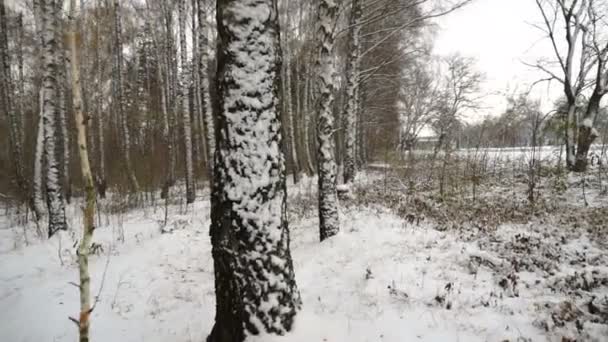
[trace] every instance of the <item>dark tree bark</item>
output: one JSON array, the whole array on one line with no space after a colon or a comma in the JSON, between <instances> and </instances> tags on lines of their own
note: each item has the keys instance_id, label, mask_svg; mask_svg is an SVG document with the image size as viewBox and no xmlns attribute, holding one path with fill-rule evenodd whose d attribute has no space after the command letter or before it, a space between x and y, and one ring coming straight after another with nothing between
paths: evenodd
<instances>
[{"instance_id":1,"label":"dark tree bark","mask_svg":"<svg viewBox=\"0 0 608 342\"><path fill-rule=\"evenodd\" d=\"M220 0L217 4L217 17L219 37L217 74L219 106L212 199L212 222L210 231L215 272L216 304L215 323L208 342L242 342L247 334L269 333L282 335L290 330L300 304L289 247L289 234L286 217L285 163L282 148L281 125L279 111L279 75L281 70L277 10L276 0Z\"/></svg>"},{"instance_id":2,"label":"dark tree bark","mask_svg":"<svg viewBox=\"0 0 608 342\"><path fill-rule=\"evenodd\" d=\"M22 129L23 107L22 103L23 93L23 58L21 48L18 52L19 68L20 79L18 81L19 100L15 101L14 96L14 85L11 76L10 58L8 48L8 30L6 10L4 0L1 0L0 5L0 110L8 118L9 148L14 169L16 184L22 196L22 201L27 201L28 187L24 174ZM23 34L22 17L20 16L18 19L19 36Z\"/></svg>"},{"instance_id":3,"label":"dark tree bark","mask_svg":"<svg viewBox=\"0 0 608 342\"><path fill-rule=\"evenodd\" d=\"M588 162L587 156L592 143L599 136L593 126L595 118L599 110L601 100L604 95L600 92L594 92L590 98L587 107L585 118L580 125L578 135L578 142L576 151L575 162L573 169L576 172L582 172L586 171Z\"/></svg>"}]
</instances>

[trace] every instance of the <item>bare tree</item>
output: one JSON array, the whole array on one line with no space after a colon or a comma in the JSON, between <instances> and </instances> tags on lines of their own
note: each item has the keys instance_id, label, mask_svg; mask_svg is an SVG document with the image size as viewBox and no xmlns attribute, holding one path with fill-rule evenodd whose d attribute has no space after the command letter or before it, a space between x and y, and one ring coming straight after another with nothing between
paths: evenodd
<instances>
[{"instance_id":1,"label":"bare tree","mask_svg":"<svg viewBox=\"0 0 608 342\"><path fill-rule=\"evenodd\" d=\"M599 134L594 127L602 99L608 92L608 39L603 34L608 28L608 24L605 19L605 14L608 9L608 4L592 0L588 0L589 2L587 9L588 15L588 22L586 30L587 41L584 41L586 50L582 53L588 55L587 59L591 59L595 65L596 70L591 81L593 89L588 101L586 110L579 126L578 139L574 170L581 173L587 169L587 156L591 145Z\"/></svg>"},{"instance_id":2,"label":"bare tree","mask_svg":"<svg viewBox=\"0 0 608 342\"><path fill-rule=\"evenodd\" d=\"M445 74L440 90L436 115L432 123L432 127L438 136L434 151L435 156L442 148L451 143L452 135L460 124L462 115L464 110L469 110L478 108L480 98L478 94L480 84L483 78L482 74L475 70L475 60L471 58L455 54L443 58L442 62Z\"/></svg>"},{"instance_id":3,"label":"bare tree","mask_svg":"<svg viewBox=\"0 0 608 342\"><path fill-rule=\"evenodd\" d=\"M428 55L423 55L420 60L415 60L405 67L404 74L401 83L402 88L399 99L401 131L400 130L399 146L402 152L407 150L411 153L415 148L419 135L424 128L428 127L434 117L438 108L436 102L439 96L439 82L435 82L433 71L424 64L429 64L424 59L428 58Z\"/></svg>"},{"instance_id":4,"label":"bare tree","mask_svg":"<svg viewBox=\"0 0 608 342\"><path fill-rule=\"evenodd\" d=\"M587 25L588 21L587 8L589 4L587 0L566 1L562 0L535 0L543 19L543 25L538 27L545 32L551 43L559 71L555 72L550 66L555 63L544 61L539 61L533 66L544 72L547 76L546 80L556 80L562 84L567 103L567 114L565 118L565 132L564 136L566 148L566 162L568 169L574 170L576 161L576 133L577 119L576 110L577 102L586 85L586 78L595 61L591 57L587 48L588 34ZM561 36L565 37L565 48L561 48L562 44L559 40ZM561 35L560 29L563 29L565 34ZM582 52L577 54L577 50L583 50Z\"/></svg>"}]
</instances>

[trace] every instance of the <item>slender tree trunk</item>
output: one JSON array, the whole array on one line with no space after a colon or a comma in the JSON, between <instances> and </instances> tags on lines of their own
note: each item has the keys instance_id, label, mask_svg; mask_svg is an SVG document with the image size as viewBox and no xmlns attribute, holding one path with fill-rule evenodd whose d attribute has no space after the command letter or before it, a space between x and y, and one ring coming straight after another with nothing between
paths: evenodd
<instances>
[{"instance_id":1,"label":"slender tree trunk","mask_svg":"<svg viewBox=\"0 0 608 342\"><path fill-rule=\"evenodd\" d=\"M294 90L295 98L294 96L293 111L292 115L293 121L289 123L291 124L293 131L293 137L296 160L298 166L298 170L302 173L302 157L300 153L302 152L301 148L302 144L301 135L301 121L302 109L301 105L302 101L301 96L302 96L301 91L300 82L292 82L292 86ZM297 51L293 53L296 55L295 66L295 75L300 75L301 69L301 65L299 56Z\"/></svg>"},{"instance_id":2,"label":"slender tree trunk","mask_svg":"<svg viewBox=\"0 0 608 342\"><path fill-rule=\"evenodd\" d=\"M167 106L168 106L166 92L167 92L167 88L161 84L160 88L161 96L161 100L162 122L163 126L162 130L162 134L166 149L166 160L167 164L170 164L172 158L171 154L173 153L172 141L170 135L170 131L169 118ZM161 193L161 198L168 199L170 188L173 182L171 165L167 165L165 173L165 181ZM157 69L158 75L158 79L168 81L169 77L167 76L168 68L164 68L160 66ZM162 70L166 71L163 74Z\"/></svg>"},{"instance_id":3,"label":"slender tree trunk","mask_svg":"<svg viewBox=\"0 0 608 342\"><path fill-rule=\"evenodd\" d=\"M105 172L105 147L104 118L105 112L103 106L103 96L99 93L96 98L97 110L96 117L97 139L97 146L98 150L97 157L97 165L96 188L101 199L105 198L106 194L107 184ZM99 54L99 48L101 48L100 30L99 27L101 20L100 16L97 16L96 31L96 43L97 49L95 49L95 63L97 66L97 89L103 89L103 80L104 72ZM97 8L101 8L101 0L97 0Z\"/></svg>"},{"instance_id":4,"label":"slender tree trunk","mask_svg":"<svg viewBox=\"0 0 608 342\"><path fill-rule=\"evenodd\" d=\"M296 143L294 129L295 131L294 113L292 92L291 73L291 51L289 48L290 37L289 36L289 28L283 31L283 62L282 75L281 79L283 82L282 86L283 92L283 99L284 111L287 123L283 126L285 135L289 138L287 146L289 149L290 164L291 164L293 180L294 184L298 182L298 177L300 173L300 166L298 162L297 144Z\"/></svg>"},{"instance_id":5,"label":"slender tree trunk","mask_svg":"<svg viewBox=\"0 0 608 342\"><path fill-rule=\"evenodd\" d=\"M43 112L44 92L41 86L39 90L38 113L38 118L34 158L32 188L32 199L35 216L37 221L41 221L45 214L44 199L43 175L44 163L44 131ZM37 65L41 71L44 64L44 36L43 38L44 25L41 0L33 0L33 9L35 20L36 41L38 42L36 51ZM42 77L37 80L41 84Z\"/></svg>"},{"instance_id":6,"label":"slender tree trunk","mask_svg":"<svg viewBox=\"0 0 608 342\"><path fill-rule=\"evenodd\" d=\"M77 130L78 146L78 150L80 158L80 165L85 187L86 204L84 210L83 234L78 252L80 303L80 313L77 321L79 329L79 342L89 342L90 315L92 310L90 291L89 259L90 247L94 230L95 204L95 188L88 157L86 128L87 124L83 114L83 104L81 91L80 76L80 69L76 43L77 38L77 23L75 17L75 0L70 0L70 31L67 38L70 51L73 100L73 109L75 117L75 126Z\"/></svg>"},{"instance_id":7,"label":"slender tree trunk","mask_svg":"<svg viewBox=\"0 0 608 342\"><path fill-rule=\"evenodd\" d=\"M301 304L296 286L290 250L286 211L285 163L281 147L281 126L279 108L280 47L276 0L219 0L217 7L217 18L219 37L217 78L219 83L218 144L215 154L215 172L213 185L211 238L215 273L216 299L216 319L207 342L243 342L247 334L256 335L260 333L283 334L291 330L294 318Z\"/></svg>"},{"instance_id":8,"label":"slender tree trunk","mask_svg":"<svg viewBox=\"0 0 608 342\"><path fill-rule=\"evenodd\" d=\"M573 170L575 165L576 159L575 142L576 112L576 105L575 100L569 100L568 111L566 117L565 139L566 153L566 164L568 170Z\"/></svg>"},{"instance_id":9,"label":"slender tree trunk","mask_svg":"<svg viewBox=\"0 0 608 342\"><path fill-rule=\"evenodd\" d=\"M195 199L195 191L193 167L192 148L192 131L190 110L189 101L190 72L188 69L188 62L185 27L186 25L186 15L185 10L186 0L179 0L178 6L179 16L179 30L181 66L181 88L182 120L184 137L183 139L184 145L186 176L186 195L187 203L193 203Z\"/></svg>"},{"instance_id":10,"label":"slender tree trunk","mask_svg":"<svg viewBox=\"0 0 608 342\"><path fill-rule=\"evenodd\" d=\"M44 204L44 200L43 171L45 162L44 161L44 139L45 133L44 118L42 105L44 102L44 91L41 87L39 91L39 95L40 111L38 117L36 140L34 155L33 180L32 199L35 217L38 222L45 216L46 212Z\"/></svg>"},{"instance_id":11,"label":"slender tree trunk","mask_svg":"<svg viewBox=\"0 0 608 342\"><path fill-rule=\"evenodd\" d=\"M61 139L62 147L61 145L62 157L61 159L62 163L62 170L61 175L65 194L65 200L69 203L71 199L71 178L69 164L70 166L70 139L68 127L67 112L67 103L68 99L67 94L67 90L64 84L67 83L67 77L65 72L60 72L59 80L60 78L59 112L59 124L61 128ZM60 56L58 65L61 70L65 69L66 62L61 51L60 50L59 55Z\"/></svg>"},{"instance_id":12,"label":"slender tree trunk","mask_svg":"<svg viewBox=\"0 0 608 342\"><path fill-rule=\"evenodd\" d=\"M44 158L46 166L46 173L45 177L49 218L48 234L49 238L59 230L67 230L63 193L61 183L61 166L57 159L57 126L59 93L57 55L58 46L57 25L55 13L56 7L55 2L51 0L41 1L40 13L43 24L42 36L43 42L42 90L41 103L44 132Z\"/></svg>"},{"instance_id":13,"label":"slender tree trunk","mask_svg":"<svg viewBox=\"0 0 608 342\"><path fill-rule=\"evenodd\" d=\"M207 0L198 0L199 34L199 54L200 64L199 68L200 82L200 91L202 103L203 119L206 132L205 131L208 159L209 177L210 181L213 177L213 158L215 151L215 132L212 106L209 89L209 82L208 67L209 63L208 46L208 29L206 25L206 18Z\"/></svg>"},{"instance_id":14,"label":"slender tree trunk","mask_svg":"<svg viewBox=\"0 0 608 342\"><path fill-rule=\"evenodd\" d=\"M25 105L26 97L25 86L24 63L24 52L23 48L26 43L25 38L25 31L23 21L23 15L21 12L17 18L18 40L16 48L18 71L18 83L17 87L19 96L17 101L18 105L17 130L17 141L23 144L24 140L24 123L26 119L26 103ZM23 181L27 186L27 182L24 177ZM23 159L21 159L21 163L23 166Z\"/></svg>"},{"instance_id":15,"label":"slender tree trunk","mask_svg":"<svg viewBox=\"0 0 608 342\"><path fill-rule=\"evenodd\" d=\"M206 171L209 171L209 167L213 162L212 157L208 155L207 136L205 133L205 110L203 100L202 83L202 69L201 56L202 52L200 35L205 34L203 31L206 29L205 22L205 18L200 18L200 11L201 1L197 0L192 0L192 4L193 8L192 13L194 28L194 21L197 22L195 29L192 33L193 37L193 76L196 81L193 87L193 91L195 95L197 109L196 114L195 126L197 131L196 138L198 145L200 161L204 163ZM211 179L211 175L207 174L208 178Z\"/></svg>"},{"instance_id":16,"label":"slender tree trunk","mask_svg":"<svg viewBox=\"0 0 608 342\"><path fill-rule=\"evenodd\" d=\"M303 134L304 142L303 147L306 157L307 166L308 174L310 175L314 174L315 170L312 157L311 150L310 134L311 116L312 116L309 104L310 104L310 93L311 95L310 86L310 80L311 76L310 69L306 67L305 76L306 78L304 91L303 116Z\"/></svg>"},{"instance_id":17,"label":"slender tree trunk","mask_svg":"<svg viewBox=\"0 0 608 342\"><path fill-rule=\"evenodd\" d=\"M164 14L165 32L163 62L158 68L159 76L159 80L163 80L161 87L161 101L163 120L163 139L165 143L166 151L166 162L167 164L165 182L161 194L161 198L166 199L169 195L170 187L174 184L175 178L175 159L174 146L171 132L172 124L172 106L174 102L173 91L172 70L173 72L172 61L173 52L172 45L172 12L168 8Z\"/></svg>"},{"instance_id":18,"label":"slender tree trunk","mask_svg":"<svg viewBox=\"0 0 608 342\"><path fill-rule=\"evenodd\" d=\"M317 129L318 151L317 155L318 165L319 226L321 242L326 239L338 233L339 229L338 204L336 185L336 163L334 153L334 117L332 112L334 96L334 69L332 60L334 48L334 35L333 28L337 18L339 2L331 0L320 0L319 5L319 14L318 21L320 26L319 33L319 51L316 63L316 71L317 87L319 94L319 104L317 119Z\"/></svg>"},{"instance_id":19,"label":"slender tree trunk","mask_svg":"<svg viewBox=\"0 0 608 342\"><path fill-rule=\"evenodd\" d=\"M295 126L293 110L292 91L290 56L291 51L286 51L284 54L284 64L283 70L285 85L283 93L285 97L284 101L287 120L287 128L286 132L289 138L290 160L292 168L293 178L294 183L298 183L300 168L297 156L296 143L294 129L295 131ZM285 37L285 47L287 47L289 41L288 37Z\"/></svg>"},{"instance_id":20,"label":"slender tree trunk","mask_svg":"<svg viewBox=\"0 0 608 342\"><path fill-rule=\"evenodd\" d=\"M54 12L56 23L56 29L57 43L58 47L56 53L57 72L58 94L58 103L57 107L58 115L58 122L60 129L59 137L61 138L59 148L61 152L61 156L60 160L62 165L60 173L63 191L65 200L69 203L71 198L71 184L69 171L70 157L68 126L66 116L68 101L68 91L67 68L69 64L69 58L67 58L65 48L63 41L63 35L64 31L62 14L63 8L63 0L56 0Z\"/></svg>"},{"instance_id":21,"label":"slender tree trunk","mask_svg":"<svg viewBox=\"0 0 608 342\"><path fill-rule=\"evenodd\" d=\"M198 53L198 43L197 18L198 14L197 9L197 0L191 0L191 5L192 9L191 14L191 37L192 47L191 72L192 86L190 91L193 103L192 128L193 152L193 160L196 167L200 164L202 154L200 140L201 136L199 131L201 115L202 115L201 106L200 90L199 66L200 68Z\"/></svg>"},{"instance_id":22,"label":"slender tree trunk","mask_svg":"<svg viewBox=\"0 0 608 342\"><path fill-rule=\"evenodd\" d=\"M358 81L360 42L360 27L359 22L361 15L361 5L359 0L352 0L352 6L349 24L351 26L350 39L350 51L348 59L347 68L346 105L344 111L344 115L345 125L344 129L345 139L345 145L343 179L345 183L350 183L354 181L355 173L356 169L355 164L356 124L357 112L357 94L356 90Z\"/></svg>"},{"instance_id":23,"label":"slender tree trunk","mask_svg":"<svg viewBox=\"0 0 608 342\"><path fill-rule=\"evenodd\" d=\"M131 150L130 135L125 111L124 94L122 76L122 33L119 0L114 0L114 61L113 80L115 83L115 93L114 100L116 105L117 113L119 120L119 127L121 127L123 144L123 154L126 171L132 193L139 193L139 185L132 166L131 155Z\"/></svg>"},{"instance_id":24,"label":"slender tree trunk","mask_svg":"<svg viewBox=\"0 0 608 342\"><path fill-rule=\"evenodd\" d=\"M578 141L574 167L573 170L577 172L585 172L587 169L587 156L592 143L598 137L598 133L593 127L594 122L598 112L599 112L599 108L603 95L602 93L594 92L590 98L584 118L579 128Z\"/></svg>"}]
</instances>

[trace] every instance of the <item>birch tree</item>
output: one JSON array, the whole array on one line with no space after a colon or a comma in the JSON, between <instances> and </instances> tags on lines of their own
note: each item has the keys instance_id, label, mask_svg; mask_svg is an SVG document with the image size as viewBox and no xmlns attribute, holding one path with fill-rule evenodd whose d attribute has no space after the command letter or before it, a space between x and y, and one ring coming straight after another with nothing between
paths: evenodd
<instances>
[{"instance_id":1,"label":"birch tree","mask_svg":"<svg viewBox=\"0 0 608 342\"><path fill-rule=\"evenodd\" d=\"M209 178L211 179L213 175L213 158L215 150L215 132L212 105L209 90L209 77L208 72L209 58L208 51L209 49L208 28L206 24L207 12L207 0L198 0L199 35L198 44L198 53L200 62L199 67L200 90L202 106L201 107L205 130L205 134L208 159Z\"/></svg>"},{"instance_id":2,"label":"birch tree","mask_svg":"<svg viewBox=\"0 0 608 342\"><path fill-rule=\"evenodd\" d=\"M57 106L59 131L58 137L60 138L58 147L61 162L60 177L65 200L70 203L71 193L71 181L69 165L70 163L70 147L68 129L68 122L66 116L68 101L68 88L67 71L66 69L69 64L69 58L67 58L63 38L64 29L63 24L63 0L56 0L55 3L54 13L56 25L55 29L55 33L57 37L57 48L55 56L57 68L58 98Z\"/></svg>"},{"instance_id":3,"label":"birch tree","mask_svg":"<svg viewBox=\"0 0 608 342\"><path fill-rule=\"evenodd\" d=\"M104 103L101 93L96 96L96 113L95 118L97 133L97 140L96 144L97 148L97 153L96 157L97 163L97 173L95 179L96 187L100 198L105 198L107 186L105 167L105 146ZM96 13L95 38L95 46L97 47L94 51L94 56L96 68L96 86L99 91L103 91L103 81L104 71L102 61L100 57L100 50L102 46L101 33L100 24L101 26L101 15L100 17L101 0L96 0L96 4L98 9Z\"/></svg>"},{"instance_id":4,"label":"birch tree","mask_svg":"<svg viewBox=\"0 0 608 342\"><path fill-rule=\"evenodd\" d=\"M40 0L39 12L41 16L38 20L42 23L42 67L41 104L41 111L43 127L43 155L46 168L45 176L46 192L46 198L49 217L48 236L50 237L59 230L67 229L65 213L65 205L61 183L61 166L57 158L57 144L58 110L57 106L59 94L57 81L58 75L57 55L58 45L56 12L56 2L52 0Z\"/></svg>"},{"instance_id":5,"label":"birch tree","mask_svg":"<svg viewBox=\"0 0 608 342\"><path fill-rule=\"evenodd\" d=\"M339 1L329 0L321 0L319 4L318 17L319 28L318 33L319 49L316 62L316 87L318 94L317 130L318 150L317 154L318 168L319 224L321 242L339 232L338 203L336 185L336 163L334 153L334 117L332 112L334 97L334 75L333 56L335 35L334 37L334 29L338 14Z\"/></svg>"},{"instance_id":6,"label":"birch tree","mask_svg":"<svg viewBox=\"0 0 608 342\"><path fill-rule=\"evenodd\" d=\"M290 162L292 167L293 179L294 183L298 183L300 170L295 135L295 120L293 112L292 89L292 85L290 61L290 52L288 51L284 53L284 61L285 65L283 69L284 81L285 84L284 89L285 98L284 100L286 116L288 125L286 130L289 141L289 148Z\"/></svg>"},{"instance_id":7,"label":"birch tree","mask_svg":"<svg viewBox=\"0 0 608 342\"><path fill-rule=\"evenodd\" d=\"M181 89L182 119L184 139L183 137L184 146L186 175L186 195L187 203L193 203L195 199L195 193L192 148L192 131L189 100L190 72L188 69L188 57L186 41L186 9L185 11L186 0L179 0L178 10L179 14L179 30L181 66Z\"/></svg>"},{"instance_id":8,"label":"birch tree","mask_svg":"<svg viewBox=\"0 0 608 342\"><path fill-rule=\"evenodd\" d=\"M293 11L288 2L279 3L280 13L280 24L283 29L281 34L282 42L282 49L283 65L281 77L283 96L283 111L285 119L284 130L284 135L288 138L286 144L288 149L292 174L294 183L297 183L299 179L300 167L297 151L297 141L295 137L296 124L295 120L294 111L293 90L298 86L294 86L292 80L292 74L291 57L294 52L291 43L293 39L290 34L292 30L291 19L290 15ZM300 96L296 93L296 99Z\"/></svg>"},{"instance_id":9,"label":"birch tree","mask_svg":"<svg viewBox=\"0 0 608 342\"><path fill-rule=\"evenodd\" d=\"M139 185L132 165L131 156L131 150L130 135L125 110L125 104L123 88L122 72L123 48L122 41L121 14L119 0L114 0L114 60L112 77L114 94L113 99L122 132L122 145L125 168L131 189L133 193L139 193Z\"/></svg>"},{"instance_id":10,"label":"birch tree","mask_svg":"<svg viewBox=\"0 0 608 342\"><path fill-rule=\"evenodd\" d=\"M199 165L202 159L203 160L207 161L205 141L204 141L201 128L203 128L202 113L201 107L202 107L200 88L199 56L198 39L198 23L197 19L198 15L197 4L197 0L191 0L192 11L191 12L191 34L192 58L190 63L191 67L191 71L190 76L192 81L191 84L191 90L193 105L192 125L193 155L194 164Z\"/></svg>"},{"instance_id":11,"label":"birch tree","mask_svg":"<svg viewBox=\"0 0 608 342\"><path fill-rule=\"evenodd\" d=\"M38 117L35 146L33 167L32 194L33 209L37 221L41 221L45 213L45 207L43 195L44 181L43 177L44 159L44 117L43 112L44 92L41 85L38 100ZM44 63L44 38L43 34L44 30L44 22L43 9L44 3L41 3L41 0L33 0L33 10L36 21L35 26L37 45L36 65L42 70Z\"/></svg>"},{"instance_id":12,"label":"birch tree","mask_svg":"<svg viewBox=\"0 0 608 342\"><path fill-rule=\"evenodd\" d=\"M360 60L360 31L361 5L360 0L352 0L352 7L349 21L350 31L350 49L347 64L347 72L346 105L344 109L345 148L344 159L344 172L343 177L344 183L350 183L354 180L355 172L355 154L356 132L356 122L358 115L357 107L358 103L357 94L358 75Z\"/></svg>"},{"instance_id":13,"label":"birch tree","mask_svg":"<svg viewBox=\"0 0 608 342\"><path fill-rule=\"evenodd\" d=\"M281 124L279 110L280 73L281 69L279 31L276 0L218 0L217 18L219 36L217 77L219 106L218 121L218 144L215 154L215 170L212 194L211 238L215 272L216 306L215 324L209 337L208 342L242 342L247 334L269 333L282 335L291 330L294 318L300 306L300 298L296 287L292 262L290 254L286 207L285 163L282 151Z\"/></svg>"}]
</instances>

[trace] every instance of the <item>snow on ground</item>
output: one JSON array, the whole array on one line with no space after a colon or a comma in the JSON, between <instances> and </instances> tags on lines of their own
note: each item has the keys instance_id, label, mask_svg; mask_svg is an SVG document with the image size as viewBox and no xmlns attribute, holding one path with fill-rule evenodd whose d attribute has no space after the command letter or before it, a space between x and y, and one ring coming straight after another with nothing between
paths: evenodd
<instances>
[{"instance_id":1,"label":"snow on ground","mask_svg":"<svg viewBox=\"0 0 608 342\"><path fill-rule=\"evenodd\" d=\"M394 341L562 341L562 336L579 338L585 341L607 341L608 326L586 322L582 334L576 335L575 322L552 317L555 308L572 299L575 309L586 302L569 292L568 279L582 279L588 283L577 290L587 290L599 299L608 297L606 250L584 234L574 231L562 234L552 231L550 226L505 225L496 231L474 238L455 230L439 230L429 221L411 224L379 205L342 207L342 230L339 235L319 244L313 179L305 179L296 187L290 186L292 249L297 282L303 301L303 309L298 315L294 332L284 337L256 337L252 341L339 342ZM212 327L214 316L214 289L210 242L208 237L209 201L202 196L189 208L171 205L168 226L161 230L164 214L162 207L137 209L125 214L102 215L94 240L105 248L91 261L92 291L99 299L92 316L92 341L203 341ZM0 251L0 341L18 342L37 341L74 341L77 337L77 327L67 318L78 313L78 292L70 282L77 282L74 232L63 233L52 240L39 242L30 236L30 246L22 246L19 240L22 228L10 225L9 217L3 216L0 226L0 239L7 248ZM507 273L514 257L521 258L521 271L516 274ZM80 227L81 219L72 205L73 227ZM540 261L554 260L550 267L531 267Z\"/></svg>"}]
</instances>

